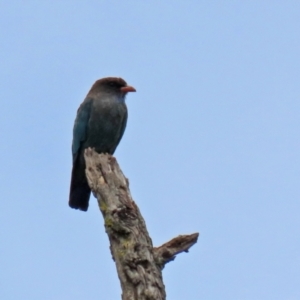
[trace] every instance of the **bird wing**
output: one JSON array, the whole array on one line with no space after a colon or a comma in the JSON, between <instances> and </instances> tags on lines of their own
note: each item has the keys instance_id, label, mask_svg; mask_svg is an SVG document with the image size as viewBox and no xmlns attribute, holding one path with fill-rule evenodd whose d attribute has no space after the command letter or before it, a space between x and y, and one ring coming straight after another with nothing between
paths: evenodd
<instances>
[{"instance_id":1,"label":"bird wing","mask_svg":"<svg viewBox=\"0 0 300 300\"><path fill-rule=\"evenodd\" d=\"M72 153L73 157L73 163L76 160L81 144L85 141L87 133L87 129L90 116L92 102L92 98L86 98L83 102L78 109L73 129Z\"/></svg>"}]
</instances>

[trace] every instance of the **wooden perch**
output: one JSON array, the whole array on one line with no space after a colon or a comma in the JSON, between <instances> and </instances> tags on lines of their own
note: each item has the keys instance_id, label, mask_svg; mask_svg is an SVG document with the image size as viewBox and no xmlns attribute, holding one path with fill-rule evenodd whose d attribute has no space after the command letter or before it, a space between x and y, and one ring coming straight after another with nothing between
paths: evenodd
<instances>
[{"instance_id":1,"label":"wooden perch","mask_svg":"<svg viewBox=\"0 0 300 300\"><path fill-rule=\"evenodd\" d=\"M122 289L122 300L162 300L166 299L165 287L163 283L162 274L162 270L166 264L174 259L176 255L182 252L188 252L188 249L197 242L198 233L187 235L177 237L159 247L154 248L150 237L146 228L145 222L136 204L132 199L129 189L129 183L123 174L116 160L113 156L106 154L99 154L89 148L85 150L86 174L89 185L98 201L99 207L104 218L105 229L110 241L110 247L113 258L115 262Z\"/></svg>"}]
</instances>

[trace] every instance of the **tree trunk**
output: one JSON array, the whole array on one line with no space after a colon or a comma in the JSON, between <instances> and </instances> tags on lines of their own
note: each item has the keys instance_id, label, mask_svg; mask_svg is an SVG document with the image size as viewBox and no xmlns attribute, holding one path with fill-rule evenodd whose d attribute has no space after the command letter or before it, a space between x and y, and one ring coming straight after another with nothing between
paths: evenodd
<instances>
[{"instance_id":1,"label":"tree trunk","mask_svg":"<svg viewBox=\"0 0 300 300\"><path fill-rule=\"evenodd\" d=\"M179 236L157 248L153 248L152 241L146 228L145 222L136 204L132 199L129 189L129 183L123 174L116 160L113 156L106 154L99 154L89 148L85 150L86 174L89 185L98 201L99 207L103 215L106 233L108 234L112 256L115 262L122 289L122 300L162 300L166 299L166 294L162 276L162 270L167 263L174 259L177 254L183 252L188 252L188 249L197 242L198 232L191 235Z\"/></svg>"}]
</instances>

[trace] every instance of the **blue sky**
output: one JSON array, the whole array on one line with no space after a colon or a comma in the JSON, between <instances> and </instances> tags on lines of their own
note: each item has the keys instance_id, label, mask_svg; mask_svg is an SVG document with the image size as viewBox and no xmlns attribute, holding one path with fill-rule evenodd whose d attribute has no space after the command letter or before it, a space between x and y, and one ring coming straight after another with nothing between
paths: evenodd
<instances>
[{"instance_id":1,"label":"blue sky","mask_svg":"<svg viewBox=\"0 0 300 300\"><path fill-rule=\"evenodd\" d=\"M120 299L121 290L109 249L101 215L93 197L87 214L73 210L67 206L70 179L72 130L77 108L96 79L108 76L121 76L138 91L127 96L129 120L125 134L115 154L123 171L130 181L131 192L145 219L154 244L159 245L180 234L200 232L200 239L188 254L181 254L163 270L168 299L213 300L300 300L300 203L300 143L299 139L300 117L300 62L300 1L165 1L12 1L0 2L1 147L0 272L0 300L67 300Z\"/></svg>"}]
</instances>

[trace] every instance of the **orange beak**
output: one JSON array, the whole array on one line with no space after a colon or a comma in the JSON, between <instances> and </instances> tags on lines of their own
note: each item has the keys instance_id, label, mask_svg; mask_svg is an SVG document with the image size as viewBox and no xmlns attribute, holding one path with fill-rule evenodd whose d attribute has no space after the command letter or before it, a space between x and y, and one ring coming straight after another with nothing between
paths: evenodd
<instances>
[{"instance_id":1,"label":"orange beak","mask_svg":"<svg viewBox=\"0 0 300 300\"><path fill-rule=\"evenodd\" d=\"M120 88L121 92L125 93L130 92L136 92L136 89L134 87L130 86L124 86L126 87L122 87L121 90Z\"/></svg>"}]
</instances>

